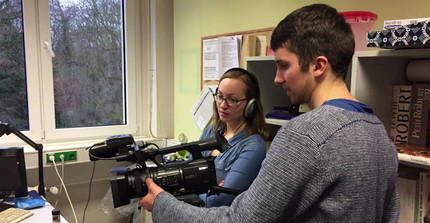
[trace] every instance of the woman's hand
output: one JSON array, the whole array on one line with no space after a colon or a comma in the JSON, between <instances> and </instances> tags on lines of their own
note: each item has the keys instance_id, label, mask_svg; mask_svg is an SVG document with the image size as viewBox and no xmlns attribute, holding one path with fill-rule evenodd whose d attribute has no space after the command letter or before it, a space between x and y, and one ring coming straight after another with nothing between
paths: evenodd
<instances>
[{"instance_id":1,"label":"woman's hand","mask_svg":"<svg viewBox=\"0 0 430 223\"><path fill-rule=\"evenodd\" d=\"M216 149L212 150L212 151L210 155L214 157L218 156L220 153L220 151Z\"/></svg>"}]
</instances>

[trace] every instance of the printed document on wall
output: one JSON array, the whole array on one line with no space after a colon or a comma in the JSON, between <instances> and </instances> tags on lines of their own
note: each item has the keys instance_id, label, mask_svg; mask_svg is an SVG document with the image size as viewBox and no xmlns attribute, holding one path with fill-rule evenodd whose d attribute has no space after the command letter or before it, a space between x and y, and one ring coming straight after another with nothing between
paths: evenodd
<instances>
[{"instance_id":1,"label":"printed document on wall","mask_svg":"<svg viewBox=\"0 0 430 223\"><path fill-rule=\"evenodd\" d=\"M235 67L239 67L240 52L241 48L242 37L240 34L235 36L225 36L212 39L203 40L203 53L202 64L203 80L219 80L223 73L229 69Z\"/></svg>"},{"instance_id":2,"label":"printed document on wall","mask_svg":"<svg viewBox=\"0 0 430 223\"><path fill-rule=\"evenodd\" d=\"M219 72L218 51L218 38L213 39L203 40L203 59L202 63L203 69L202 68L203 74L203 80L219 80Z\"/></svg>"},{"instance_id":3,"label":"printed document on wall","mask_svg":"<svg viewBox=\"0 0 430 223\"><path fill-rule=\"evenodd\" d=\"M210 121L213 114L213 105L214 99L212 90L208 87L204 87L199 96L195 102L190 112L195 122L201 131L202 130L203 130L209 122Z\"/></svg>"},{"instance_id":4,"label":"printed document on wall","mask_svg":"<svg viewBox=\"0 0 430 223\"><path fill-rule=\"evenodd\" d=\"M223 73L229 69L235 67L239 67L240 51L240 44L241 36L229 36L227 37L219 37L218 47L219 51L219 61L220 65L219 76L221 77Z\"/></svg>"}]
</instances>

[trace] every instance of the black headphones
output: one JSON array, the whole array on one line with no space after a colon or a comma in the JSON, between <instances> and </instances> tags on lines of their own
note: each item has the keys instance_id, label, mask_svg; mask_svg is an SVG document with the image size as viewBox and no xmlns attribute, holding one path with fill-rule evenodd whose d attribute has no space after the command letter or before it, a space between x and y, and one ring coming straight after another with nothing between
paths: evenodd
<instances>
[{"instance_id":1,"label":"black headphones","mask_svg":"<svg viewBox=\"0 0 430 223\"><path fill-rule=\"evenodd\" d=\"M258 99L256 98L250 98L252 99L248 100L244 110L244 112L243 114L246 119L249 119L254 117L257 111ZM224 73L227 73L233 71L239 72L248 76L251 81L258 86L258 81L255 75L244 69L240 68L231 68ZM216 95L217 93L218 87L217 89L216 87Z\"/></svg>"}]
</instances>

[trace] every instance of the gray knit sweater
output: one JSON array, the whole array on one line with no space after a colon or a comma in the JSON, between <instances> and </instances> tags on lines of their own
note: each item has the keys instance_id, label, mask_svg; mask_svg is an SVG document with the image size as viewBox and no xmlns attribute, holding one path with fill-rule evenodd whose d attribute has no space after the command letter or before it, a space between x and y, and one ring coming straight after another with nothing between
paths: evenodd
<instances>
[{"instance_id":1,"label":"gray knit sweater","mask_svg":"<svg viewBox=\"0 0 430 223\"><path fill-rule=\"evenodd\" d=\"M237 197L230 207L225 206L216 208L199 208L189 205L177 200L167 192L162 192L156 197L153 208L153 222L243 222L247 223L280 222L397 222L399 214L399 203L397 191L395 187L398 163L396 150L389 138L383 125L375 115L350 111L332 106L324 105L286 123L279 131L273 141L257 177L248 190Z\"/></svg>"}]
</instances>

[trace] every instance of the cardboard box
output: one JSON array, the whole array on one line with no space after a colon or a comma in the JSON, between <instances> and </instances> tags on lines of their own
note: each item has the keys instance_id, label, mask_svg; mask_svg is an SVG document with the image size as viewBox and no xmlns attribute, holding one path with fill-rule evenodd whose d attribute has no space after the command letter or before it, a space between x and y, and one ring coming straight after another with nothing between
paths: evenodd
<instances>
[{"instance_id":1,"label":"cardboard box","mask_svg":"<svg viewBox=\"0 0 430 223\"><path fill-rule=\"evenodd\" d=\"M430 28L429 24L430 20L426 20L426 21L415 23L400 27L386 30L378 31L371 31L367 32L367 47L393 48L411 48L430 47Z\"/></svg>"},{"instance_id":2,"label":"cardboard box","mask_svg":"<svg viewBox=\"0 0 430 223\"><path fill-rule=\"evenodd\" d=\"M419 22L423 22L427 20L430 20L430 18L414 18L412 19L392 20L388 20L384 21L383 28L385 30L394 29L392 28L397 28L409 25L410 24L415 24Z\"/></svg>"}]
</instances>

